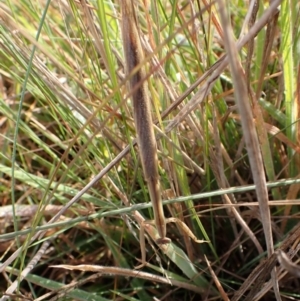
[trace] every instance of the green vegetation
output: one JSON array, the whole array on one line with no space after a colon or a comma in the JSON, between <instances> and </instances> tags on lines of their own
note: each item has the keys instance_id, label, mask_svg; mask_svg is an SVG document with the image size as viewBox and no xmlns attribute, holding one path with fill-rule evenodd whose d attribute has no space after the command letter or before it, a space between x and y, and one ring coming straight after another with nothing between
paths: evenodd
<instances>
[{"instance_id":1,"label":"green vegetation","mask_svg":"<svg viewBox=\"0 0 300 301\"><path fill-rule=\"evenodd\" d=\"M152 239L158 237L155 226L143 222L154 219L137 145L132 103L126 74L121 30L122 22L119 0L96 1L2 0L0 4L0 260L0 300L154 300L238 300L280 300L274 284L278 281L281 300L300 299L294 277L281 267L271 273L276 257L270 255L280 246L286 252L297 254L298 197L300 186L299 108L300 98L300 7L297 1L272 1L272 7L259 1L260 6L248 7L245 1L225 1L224 15L230 14L230 27L219 12L223 0L208 5L205 1L149 0L134 2L145 59L142 65L146 70L158 148L159 170L165 216L182 220L202 243L194 243L176 223L167 223L167 231L172 243L158 246ZM145 225L147 267L135 269L141 263L140 228ZM250 275L261 264L261 282Z\"/></svg>"}]
</instances>

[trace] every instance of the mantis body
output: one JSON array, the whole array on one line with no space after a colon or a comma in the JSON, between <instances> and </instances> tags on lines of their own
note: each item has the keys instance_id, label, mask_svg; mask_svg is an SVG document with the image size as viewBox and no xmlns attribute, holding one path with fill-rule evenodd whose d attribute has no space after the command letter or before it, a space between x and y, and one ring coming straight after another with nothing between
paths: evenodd
<instances>
[{"instance_id":1,"label":"mantis body","mask_svg":"<svg viewBox=\"0 0 300 301\"><path fill-rule=\"evenodd\" d=\"M130 75L129 84L130 91L132 91L132 96L134 111L134 120L137 133L137 138L144 175L147 183L154 212L154 219L157 230L160 237L157 242L161 244L171 242L166 236L166 222L162 204L158 168L157 147L154 132L147 83L145 79L146 75L144 68L141 64L144 60L143 50L141 44L133 5L130 0L120 0L122 11L122 30L126 67L126 74Z\"/></svg>"},{"instance_id":2,"label":"mantis body","mask_svg":"<svg viewBox=\"0 0 300 301\"><path fill-rule=\"evenodd\" d=\"M202 240L198 240L184 223L176 218L165 219L162 203L158 167L157 147L152 120L150 103L146 78L146 73L143 66L144 58L143 50L141 45L137 22L133 4L131 0L120 0L122 15L122 21L121 19L124 52L125 56L126 74L129 78L129 87L133 101L134 115L134 120L137 133L137 138L140 155L145 179L147 183L154 214L154 221L159 237L155 242L160 245L171 243L170 239L166 237L166 224L169 222L176 222L184 232L196 242L202 243ZM143 234L144 234L143 224L141 226L141 238L140 238L142 257L142 265L138 267L144 266L146 262L145 245Z\"/></svg>"}]
</instances>

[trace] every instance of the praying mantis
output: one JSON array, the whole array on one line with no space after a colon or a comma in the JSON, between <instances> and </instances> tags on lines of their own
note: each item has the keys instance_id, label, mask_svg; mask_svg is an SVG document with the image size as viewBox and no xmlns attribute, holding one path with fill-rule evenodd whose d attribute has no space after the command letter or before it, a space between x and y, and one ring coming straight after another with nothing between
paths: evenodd
<instances>
[{"instance_id":1,"label":"praying mantis","mask_svg":"<svg viewBox=\"0 0 300 301\"><path fill-rule=\"evenodd\" d=\"M129 89L131 92L131 96L133 103L134 119L137 135L137 139L140 155L144 176L147 184L154 213L154 221L159 237L156 241L157 245L168 244L172 241L166 236L167 230L166 225L169 221L178 223L182 230L188 234L195 242L202 243L203 241L197 239L186 225L182 221L175 218L166 219L164 214L162 202L158 168L157 146L153 127L153 123L151 113L151 109L146 78L146 73L143 65L144 57L143 50L141 45L140 38L134 6L132 0L120 0L122 15L121 23L122 27L123 46L125 55L126 75L129 76ZM146 262L145 245L144 238L141 238L142 265L140 267L144 266ZM144 232L142 228L140 233Z\"/></svg>"}]
</instances>

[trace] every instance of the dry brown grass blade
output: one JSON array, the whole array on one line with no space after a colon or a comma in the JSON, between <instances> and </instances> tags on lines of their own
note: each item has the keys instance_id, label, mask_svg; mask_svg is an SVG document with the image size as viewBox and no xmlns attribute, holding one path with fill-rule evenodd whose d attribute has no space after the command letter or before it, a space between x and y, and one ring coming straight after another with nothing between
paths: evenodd
<instances>
[{"instance_id":1,"label":"dry brown grass blade","mask_svg":"<svg viewBox=\"0 0 300 301\"><path fill-rule=\"evenodd\" d=\"M14 291L18 288L20 281L22 281L32 270L37 264L40 260L43 255L45 255L46 252L50 245L52 241L55 237L52 237L52 238L44 242L41 247L31 260L29 262L15 281L11 283L7 290L6 290L4 295L1 297L0 301L3 301L8 300L10 295L14 293ZM4 265L0 266L3 267L3 266Z\"/></svg>"},{"instance_id":2,"label":"dry brown grass blade","mask_svg":"<svg viewBox=\"0 0 300 301\"><path fill-rule=\"evenodd\" d=\"M262 299L268 291L269 292L272 288L272 283L270 279L269 281L265 282L260 291L257 292L253 299L253 301L258 301ZM288 252L291 256L290 255L291 258L299 252L300 246L299 242L299 238L298 238L289 249ZM285 281L283 278L290 272L287 270L281 265L281 267L276 268L277 273L280 280L282 279ZM280 261L280 259L278 255L281 251L279 250L274 253L277 255L277 260ZM295 264L299 264L299 258L295 263ZM289 278L294 275L289 275L288 279ZM291 261L290 258L289 261Z\"/></svg>"},{"instance_id":3,"label":"dry brown grass blade","mask_svg":"<svg viewBox=\"0 0 300 301\"><path fill-rule=\"evenodd\" d=\"M211 266L206 256L205 255L205 260L207 264L208 268L215 283L221 295L223 300L226 301L230 301L230 300L227 295L222 286L222 285L219 280L217 276L214 272L214 271Z\"/></svg>"},{"instance_id":4,"label":"dry brown grass blade","mask_svg":"<svg viewBox=\"0 0 300 301\"><path fill-rule=\"evenodd\" d=\"M267 246L267 250L269 258L274 252L271 224L271 219L268 201L268 193L266 185L265 173L263 167L263 162L257 133L255 127L252 110L248 98L247 88L245 74L240 61L237 49L234 44L233 31L226 13L224 0L218 0L219 5L221 20L224 30L224 42L228 57L235 90L235 97L239 112L241 116L241 122L250 163L252 173L256 189L257 197L259 204L265 238ZM274 269L272 275L274 292L277 300L281 300L276 272Z\"/></svg>"},{"instance_id":5,"label":"dry brown grass blade","mask_svg":"<svg viewBox=\"0 0 300 301\"><path fill-rule=\"evenodd\" d=\"M271 55L272 46L274 42L275 34L276 36L277 25L279 14L279 10L273 17L270 22L268 22L267 26L265 43L261 69L260 70L260 76L258 80L256 92L256 99L259 99L260 97L264 81L265 74L270 55Z\"/></svg>"},{"instance_id":6,"label":"dry brown grass blade","mask_svg":"<svg viewBox=\"0 0 300 301\"><path fill-rule=\"evenodd\" d=\"M288 271L290 273L296 277L300 278L300 269L299 265L296 264L292 262L288 256L284 251L280 250L278 250L277 254L278 260L282 267Z\"/></svg>"},{"instance_id":7,"label":"dry brown grass blade","mask_svg":"<svg viewBox=\"0 0 300 301\"><path fill-rule=\"evenodd\" d=\"M251 70L251 63L253 55L254 49L254 39L251 39L248 43L247 51L246 70L246 75L248 87L248 91L250 91L250 86L251 78L250 74ZM248 25L249 29L254 25L257 15L259 7L259 1L255 0L256 1L252 1L253 5L253 7Z\"/></svg>"},{"instance_id":8,"label":"dry brown grass blade","mask_svg":"<svg viewBox=\"0 0 300 301\"><path fill-rule=\"evenodd\" d=\"M272 256L266 259L259 264L252 272L243 284L238 291L237 290L230 301L237 301L241 298L245 296L246 291L251 287L252 287L250 291L247 295L244 301L250 301L254 300L254 296L259 292L264 285L267 278L269 277L270 273L275 266L277 261L277 257L276 253L273 253ZM291 230L289 234L283 242L279 250L286 252L288 248L294 244L294 242L298 240L300 235L300 225L297 225Z\"/></svg>"}]
</instances>

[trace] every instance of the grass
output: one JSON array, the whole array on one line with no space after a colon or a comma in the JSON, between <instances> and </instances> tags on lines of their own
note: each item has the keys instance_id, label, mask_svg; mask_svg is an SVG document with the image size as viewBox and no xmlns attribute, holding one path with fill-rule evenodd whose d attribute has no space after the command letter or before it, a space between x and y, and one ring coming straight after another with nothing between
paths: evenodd
<instances>
[{"instance_id":1,"label":"grass","mask_svg":"<svg viewBox=\"0 0 300 301\"><path fill-rule=\"evenodd\" d=\"M260 3L256 16L243 1L229 1L222 11L230 14L230 26L226 26L226 16L218 12L222 1L214 3L164 0L134 1L140 28L143 34L143 43L146 59L143 63L146 69L158 147L160 180L166 216L178 218L185 222L198 239L203 239L208 243L196 244L174 223L167 224L168 236L173 240L170 245L156 246L157 233L154 226L146 224L147 266L135 271L141 257L139 230L144 221L154 219L137 147L132 104L125 74L119 1L75 1L5 0L0 3L0 182L1 204L0 211L1 271L0 284L1 300L151 300L155 298L169 300L300 300L296 279L282 267L272 270L277 260L273 252L280 247L291 255L293 262L297 262L299 171L298 113L300 72L299 65L299 4L294 1L282 1L280 11L269 13L267 4Z\"/></svg>"}]
</instances>

